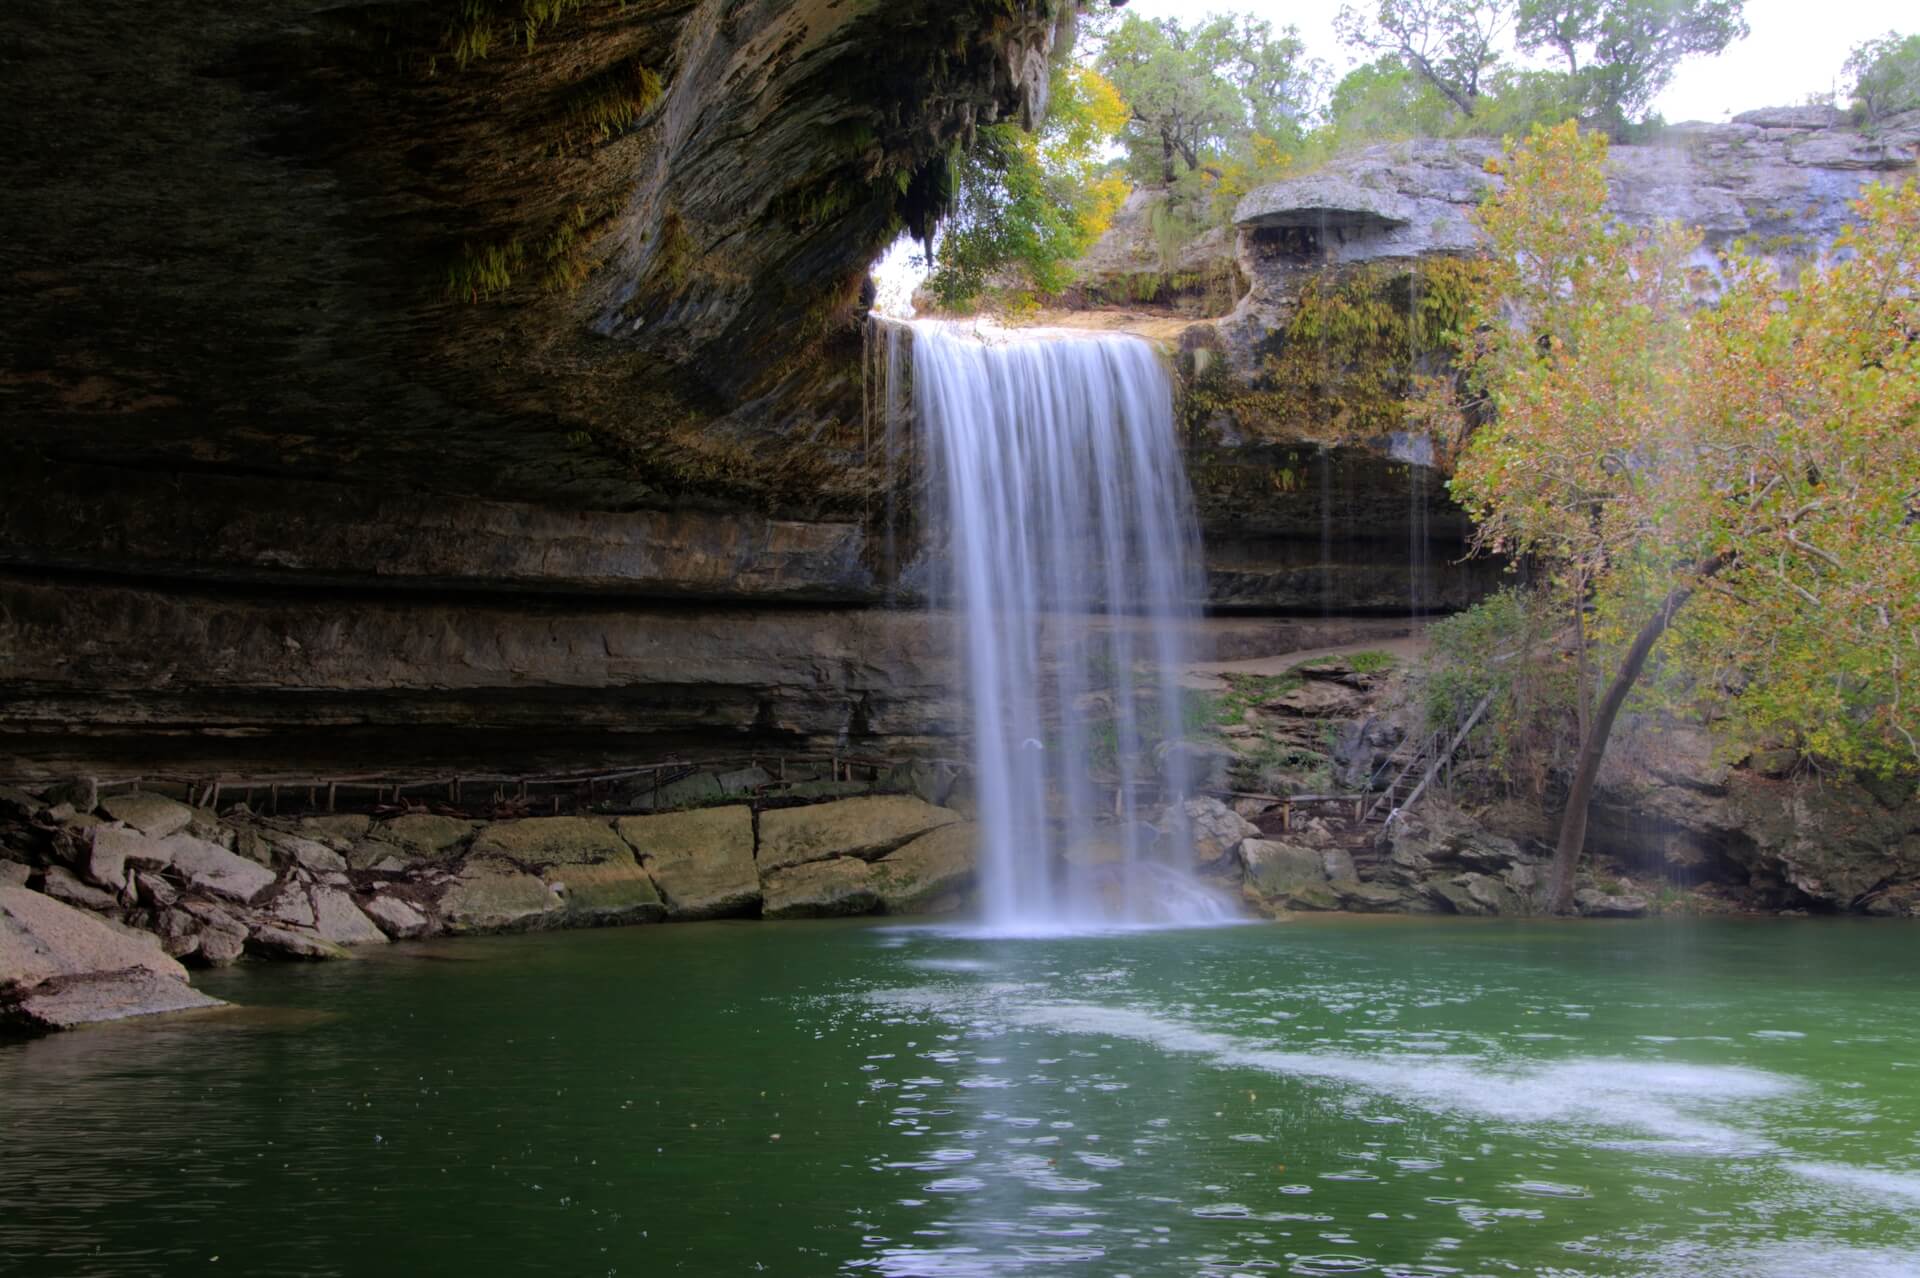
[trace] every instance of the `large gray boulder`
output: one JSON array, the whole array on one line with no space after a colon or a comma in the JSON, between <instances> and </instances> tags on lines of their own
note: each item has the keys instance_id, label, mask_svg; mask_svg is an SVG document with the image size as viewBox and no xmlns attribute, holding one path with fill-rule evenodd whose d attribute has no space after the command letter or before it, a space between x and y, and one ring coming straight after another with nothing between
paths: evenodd
<instances>
[{"instance_id":1,"label":"large gray boulder","mask_svg":"<svg viewBox=\"0 0 1920 1278\"><path fill-rule=\"evenodd\" d=\"M1324 856L1319 850L1283 842L1259 839L1247 839L1240 844L1240 855L1245 868L1244 886L1249 893L1265 903L1277 904L1305 895L1314 900L1327 889L1328 883Z\"/></svg>"},{"instance_id":2,"label":"large gray boulder","mask_svg":"<svg viewBox=\"0 0 1920 1278\"><path fill-rule=\"evenodd\" d=\"M21 886L0 886L0 1019L42 1028L60 1028L92 1021L217 1005L218 1001L191 990L184 967L164 952L157 937L120 927Z\"/></svg>"},{"instance_id":3,"label":"large gray boulder","mask_svg":"<svg viewBox=\"0 0 1920 1278\"><path fill-rule=\"evenodd\" d=\"M877 858L932 830L961 820L958 813L912 796L871 796L761 812L757 860L763 874L770 870L838 857Z\"/></svg>"},{"instance_id":4,"label":"large gray boulder","mask_svg":"<svg viewBox=\"0 0 1920 1278\"><path fill-rule=\"evenodd\" d=\"M192 887L207 894L245 903L253 901L277 881L272 870L215 844L183 832L169 836L159 844L167 855L166 865Z\"/></svg>"},{"instance_id":5,"label":"large gray boulder","mask_svg":"<svg viewBox=\"0 0 1920 1278\"><path fill-rule=\"evenodd\" d=\"M194 819L193 808L164 796L138 791L102 797L98 807L113 818L151 837L162 838L185 829Z\"/></svg>"},{"instance_id":6,"label":"large gray boulder","mask_svg":"<svg viewBox=\"0 0 1920 1278\"><path fill-rule=\"evenodd\" d=\"M1260 829L1219 800L1210 797L1188 799L1179 807L1164 814L1158 827L1163 839L1179 839L1183 833L1191 839L1193 864L1196 869L1206 870L1224 866L1234 857L1246 839L1259 837Z\"/></svg>"},{"instance_id":7,"label":"large gray boulder","mask_svg":"<svg viewBox=\"0 0 1920 1278\"><path fill-rule=\"evenodd\" d=\"M635 851L665 899L668 916L675 919L701 919L754 913L761 902L761 884L754 857L755 841L752 811L743 805L619 819L616 831Z\"/></svg>"}]
</instances>

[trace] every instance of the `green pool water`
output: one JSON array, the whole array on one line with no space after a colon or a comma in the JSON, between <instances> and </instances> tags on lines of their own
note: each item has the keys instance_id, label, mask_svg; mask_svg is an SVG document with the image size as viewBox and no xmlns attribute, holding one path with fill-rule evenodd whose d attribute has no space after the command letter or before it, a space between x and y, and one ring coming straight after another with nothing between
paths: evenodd
<instances>
[{"instance_id":1,"label":"green pool water","mask_svg":"<svg viewBox=\"0 0 1920 1278\"><path fill-rule=\"evenodd\" d=\"M1582 923L1326 919L1210 930L1014 941L858 923L677 926L402 946L350 964L236 967L201 982L244 1010L107 1027L0 1047L0 1272L26 1274L843 1274L1920 1275L1920 930L1895 923L1800 921Z\"/></svg>"}]
</instances>

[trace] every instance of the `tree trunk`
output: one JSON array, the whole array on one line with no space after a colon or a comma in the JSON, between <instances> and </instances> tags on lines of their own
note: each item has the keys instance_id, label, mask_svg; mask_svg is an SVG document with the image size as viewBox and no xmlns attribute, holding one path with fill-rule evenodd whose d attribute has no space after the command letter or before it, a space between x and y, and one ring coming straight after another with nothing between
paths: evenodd
<instances>
[{"instance_id":1,"label":"tree trunk","mask_svg":"<svg viewBox=\"0 0 1920 1278\"><path fill-rule=\"evenodd\" d=\"M1675 587L1638 633L1593 716L1578 754L1553 860L1549 907L1555 913L1572 913L1574 876L1584 845L1593 788L1611 729L1632 687L1641 674L1653 648L1678 610L1693 595L1699 581L1716 575L1733 561L1730 555L1721 554L1697 564L1688 583Z\"/></svg>"},{"instance_id":2,"label":"tree trunk","mask_svg":"<svg viewBox=\"0 0 1920 1278\"><path fill-rule=\"evenodd\" d=\"M1163 160L1163 182L1170 187L1175 179L1175 152L1173 139L1169 132L1163 127L1161 133Z\"/></svg>"}]
</instances>

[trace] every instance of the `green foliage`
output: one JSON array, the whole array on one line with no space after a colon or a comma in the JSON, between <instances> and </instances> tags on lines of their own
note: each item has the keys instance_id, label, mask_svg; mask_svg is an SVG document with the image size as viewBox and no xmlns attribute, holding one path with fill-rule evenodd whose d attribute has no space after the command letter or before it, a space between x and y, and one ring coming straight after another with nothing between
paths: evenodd
<instances>
[{"instance_id":1,"label":"green foliage","mask_svg":"<svg viewBox=\"0 0 1920 1278\"><path fill-rule=\"evenodd\" d=\"M1398 661L1392 654L1378 650L1366 650L1348 655L1344 660L1358 673L1366 674L1379 672L1392 668Z\"/></svg>"},{"instance_id":2,"label":"green foliage","mask_svg":"<svg viewBox=\"0 0 1920 1278\"><path fill-rule=\"evenodd\" d=\"M1509 0L1381 0L1365 12L1350 5L1343 6L1334 23L1343 42L1395 61L1414 73L1464 117L1474 116L1486 81L1500 61L1500 42L1513 23Z\"/></svg>"},{"instance_id":3,"label":"green foliage","mask_svg":"<svg viewBox=\"0 0 1920 1278\"><path fill-rule=\"evenodd\" d=\"M1190 734L1199 735L1211 730L1243 722L1246 712L1302 686L1304 678L1296 673L1289 672L1278 675L1256 675L1229 673L1222 676L1229 686L1227 692L1215 693L1188 690L1183 701L1183 718Z\"/></svg>"},{"instance_id":4,"label":"green foliage","mask_svg":"<svg viewBox=\"0 0 1920 1278\"><path fill-rule=\"evenodd\" d=\"M1553 595L1539 590L1509 587L1493 594L1472 607L1434 623L1427 633L1432 646L1418 686L1430 731L1453 732L1484 696L1493 698L1473 736L1495 775L1511 786L1542 794L1569 729L1576 692L1576 671L1558 640L1560 608Z\"/></svg>"},{"instance_id":5,"label":"green foliage","mask_svg":"<svg viewBox=\"0 0 1920 1278\"><path fill-rule=\"evenodd\" d=\"M503 49L517 47L529 52L536 46L538 36L578 10L597 5L623 5L626 0L458 0L443 37L443 53L462 69Z\"/></svg>"},{"instance_id":6,"label":"green foliage","mask_svg":"<svg viewBox=\"0 0 1920 1278\"><path fill-rule=\"evenodd\" d=\"M1920 35L1902 37L1896 32L1891 31L1854 47L1843 69L1851 80L1855 109L1861 120L1871 126L1894 114L1920 107Z\"/></svg>"},{"instance_id":7,"label":"green foliage","mask_svg":"<svg viewBox=\"0 0 1920 1278\"><path fill-rule=\"evenodd\" d=\"M574 86L562 101L559 146L563 152L617 137L654 106L664 91L659 74L635 58L623 62Z\"/></svg>"},{"instance_id":8,"label":"green foliage","mask_svg":"<svg viewBox=\"0 0 1920 1278\"><path fill-rule=\"evenodd\" d=\"M1173 19L1149 20L1130 13L1106 40L1097 64L1132 110L1124 136L1130 172L1140 180L1171 184L1183 173L1217 165L1258 138L1298 144L1321 91L1322 70L1306 58L1304 45L1292 27L1276 35L1268 22L1250 17L1215 16L1188 27Z\"/></svg>"},{"instance_id":9,"label":"green foliage","mask_svg":"<svg viewBox=\"0 0 1920 1278\"><path fill-rule=\"evenodd\" d=\"M507 291L526 259L526 246L518 239L499 244L479 246L463 244L446 271L443 293L450 300L478 302Z\"/></svg>"},{"instance_id":10,"label":"green foliage","mask_svg":"<svg viewBox=\"0 0 1920 1278\"><path fill-rule=\"evenodd\" d=\"M1316 274L1302 285L1287 325L1263 360L1256 389L1208 394L1203 386L1201 407L1211 415L1227 412L1247 433L1275 438L1313 437L1322 440L1373 440L1407 428L1419 415L1430 377L1451 366L1466 333L1468 299L1481 266L1473 259L1437 258L1411 269L1373 264L1345 272Z\"/></svg>"},{"instance_id":11,"label":"green foliage","mask_svg":"<svg viewBox=\"0 0 1920 1278\"><path fill-rule=\"evenodd\" d=\"M1659 92L1669 84L1681 59L1702 54L1717 54L1749 32L1743 16L1744 0L1519 0L1516 35L1519 47L1530 52L1551 52L1565 62L1569 97L1583 106L1580 116L1620 139L1630 123L1644 115Z\"/></svg>"},{"instance_id":12,"label":"green foliage","mask_svg":"<svg viewBox=\"0 0 1920 1278\"><path fill-rule=\"evenodd\" d=\"M1335 23L1344 42L1378 55L1375 61L1352 72L1335 93L1331 129L1342 142L1378 137L1469 132L1492 137L1576 118L1596 123L1618 139L1634 128L1685 57L1718 52L1747 33L1742 0L1381 0L1366 10L1344 7ZM1553 56L1565 70L1530 70L1505 63L1500 48L1510 30L1523 51Z\"/></svg>"},{"instance_id":13,"label":"green foliage","mask_svg":"<svg viewBox=\"0 0 1920 1278\"><path fill-rule=\"evenodd\" d=\"M981 128L973 148L951 163L951 210L939 236L937 262L925 286L945 309L962 309L997 284L1023 296L1058 294L1071 280L1068 264L1085 252L1105 229L1125 195L1124 184L1099 176L1100 156L1125 119L1125 107L1100 75L1083 67L1063 66L1054 70L1049 115L1037 137L1009 122Z\"/></svg>"},{"instance_id":14,"label":"green foliage","mask_svg":"<svg viewBox=\"0 0 1920 1278\"><path fill-rule=\"evenodd\" d=\"M1722 259L1718 302L1701 306L1693 267L1699 234L1673 225L1639 231L1608 216L1605 139L1569 127L1539 131L1508 158L1505 190L1480 211L1491 263L1474 305L1480 338L1468 353L1469 376L1497 413L1472 433L1450 486L1477 521L1480 548L1533 556L1592 585L1603 660L1618 660L1636 632L1657 641L1670 621L1668 657L1694 702L1750 741L1773 740L1846 767L1883 773L1920 769L1920 356L1920 187L1867 187L1832 255L1788 282L1769 263L1734 251Z\"/></svg>"}]
</instances>

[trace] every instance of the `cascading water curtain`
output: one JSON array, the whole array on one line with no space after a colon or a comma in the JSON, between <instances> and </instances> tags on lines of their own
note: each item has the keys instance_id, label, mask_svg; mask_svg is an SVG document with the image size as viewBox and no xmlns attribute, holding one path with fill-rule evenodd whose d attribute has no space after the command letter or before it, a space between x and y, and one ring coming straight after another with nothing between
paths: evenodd
<instances>
[{"instance_id":1,"label":"cascading water curtain","mask_svg":"<svg viewBox=\"0 0 1920 1278\"><path fill-rule=\"evenodd\" d=\"M971 715L981 847L981 894L986 928L1007 933L1040 933L1075 927L1208 921L1222 916L1221 906L1193 884L1191 842L1179 820L1150 825L1164 800L1185 795L1182 709L1179 685L1199 596L1197 532L1174 428L1170 378L1149 344L1118 335L983 340L956 326L920 321L913 325L913 404L928 481L928 545L935 563L934 603L952 615Z\"/></svg>"}]
</instances>

